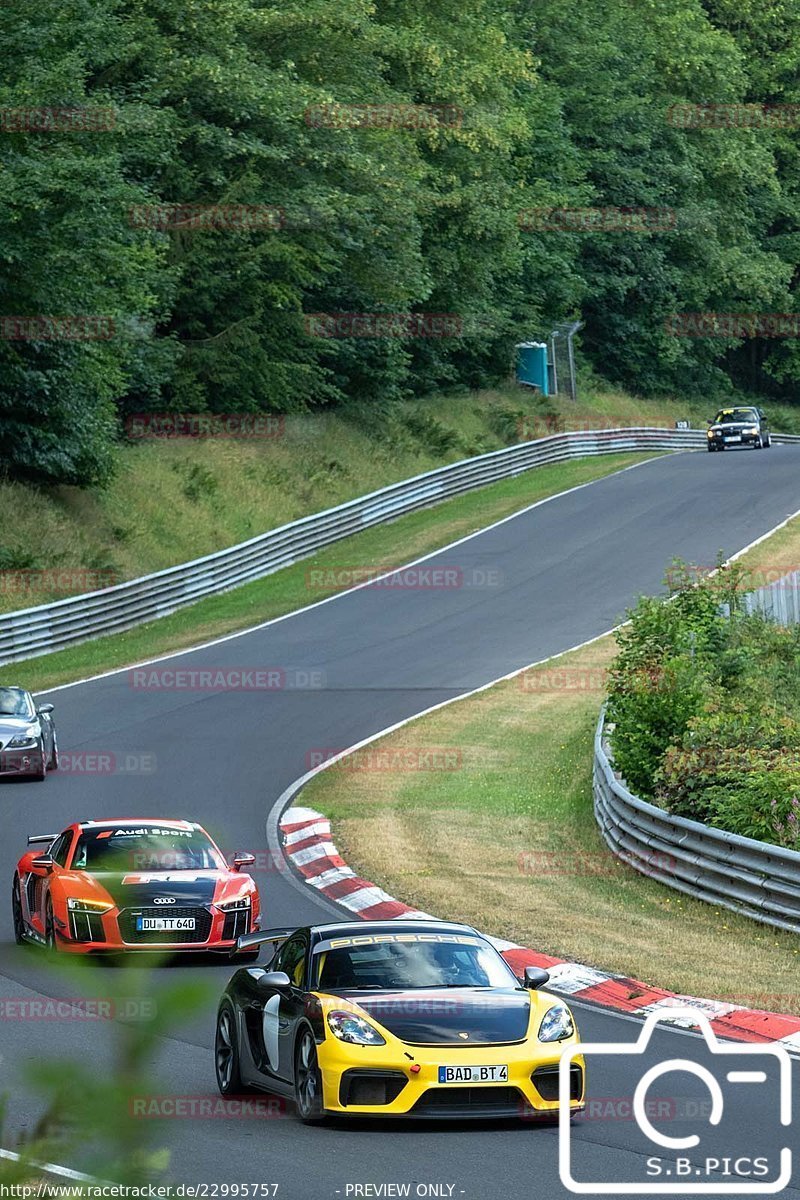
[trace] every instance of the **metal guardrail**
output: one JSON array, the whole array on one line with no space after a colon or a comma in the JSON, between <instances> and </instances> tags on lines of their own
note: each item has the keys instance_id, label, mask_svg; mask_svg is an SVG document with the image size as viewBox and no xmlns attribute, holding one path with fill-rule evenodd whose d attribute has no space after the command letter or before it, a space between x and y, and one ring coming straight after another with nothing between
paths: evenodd
<instances>
[{"instance_id":1,"label":"metal guardrail","mask_svg":"<svg viewBox=\"0 0 800 1200\"><path fill-rule=\"evenodd\" d=\"M800 934L800 853L709 827L694 821L672 815L632 794L615 774L604 738L605 711L602 711L595 735L593 784L595 816L604 840L615 855L637 870L682 893L734 911L769 925Z\"/></svg>"},{"instance_id":2,"label":"metal guardrail","mask_svg":"<svg viewBox=\"0 0 800 1200\"><path fill-rule=\"evenodd\" d=\"M506 448L439 468L290 523L239 544L186 563L104 589L1 615L0 620L0 664L23 660L153 620L207 596L214 595L275 572L361 530L493 482L514 477L535 467L582 457L632 451L698 449L705 444L705 432L646 428L562 433Z\"/></svg>"},{"instance_id":3,"label":"metal guardrail","mask_svg":"<svg viewBox=\"0 0 800 1200\"><path fill-rule=\"evenodd\" d=\"M800 571L795 571L784 576L743 596L744 608L748 613L759 612L783 625L800 624Z\"/></svg>"}]
</instances>

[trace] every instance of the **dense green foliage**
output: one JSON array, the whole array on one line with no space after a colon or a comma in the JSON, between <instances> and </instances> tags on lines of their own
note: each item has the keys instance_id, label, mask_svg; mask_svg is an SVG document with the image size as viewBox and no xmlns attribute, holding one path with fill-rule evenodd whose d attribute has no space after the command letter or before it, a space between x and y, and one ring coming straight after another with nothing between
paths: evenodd
<instances>
[{"instance_id":1,"label":"dense green foliage","mask_svg":"<svg viewBox=\"0 0 800 1200\"><path fill-rule=\"evenodd\" d=\"M633 792L661 803L668 811L746 836L800 850L800 627L784 628L757 614L745 614L739 599L744 586L737 568L723 568L717 576L696 584L689 575L673 580L671 600L642 598L616 637L620 648L610 678L609 719L616 723L611 737L615 763Z\"/></svg>"},{"instance_id":2,"label":"dense green foliage","mask_svg":"<svg viewBox=\"0 0 800 1200\"><path fill-rule=\"evenodd\" d=\"M114 321L114 336L101 340L0 336L0 444L7 475L55 482L94 483L108 476L125 416L145 411L296 412L327 404L387 401L452 385L479 386L508 373L514 342L574 316L585 319L584 350L600 375L644 393L749 390L789 399L800 371L796 339L675 338L665 330L665 319L678 312L791 312L800 259L800 153L794 128L683 128L667 116L675 103L794 103L800 100L800 14L785 0L615 0L538 0L301 0L77 0L69 6L8 0L0 11L5 70L0 92L0 211L0 317L101 316ZM457 314L449 336L320 337L306 328L304 313ZM518 213L549 207L644 207L674 211L673 226L639 231L525 229ZM269 206L284 213L275 227L231 223L153 227L129 214L156 205ZM315 121L312 114L354 105L446 106L457 117L404 128ZM7 115L37 106L112 111L108 127L65 132L18 125Z\"/></svg>"}]
</instances>

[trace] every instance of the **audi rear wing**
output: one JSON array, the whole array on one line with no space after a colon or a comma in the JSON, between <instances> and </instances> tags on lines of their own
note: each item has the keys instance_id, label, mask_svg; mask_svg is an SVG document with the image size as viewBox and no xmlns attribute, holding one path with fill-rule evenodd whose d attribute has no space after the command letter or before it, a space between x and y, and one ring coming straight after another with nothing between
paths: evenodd
<instances>
[{"instance_id":1,"label":"audi rear wing","mask_svg":"<svg viewBox=\"0 0 800 1200\"><path fill-rule=\"evenodd\" d=\"M49 843L53 842L58 836L58 834L46 835L32 835L27 837L27 844L29 845Z\"/></svg>"}]
</instances>

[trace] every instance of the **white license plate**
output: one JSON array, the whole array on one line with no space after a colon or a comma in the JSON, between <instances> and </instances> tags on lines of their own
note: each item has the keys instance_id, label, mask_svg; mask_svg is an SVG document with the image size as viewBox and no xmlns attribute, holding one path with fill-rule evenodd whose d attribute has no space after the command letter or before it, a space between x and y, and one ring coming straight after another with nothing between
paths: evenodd
<instances>
[{"instance_id":1,"label":"white license plate","mask_svg":"<svg viewBox=\"0 0 800 1200\"><path fill-rule=\"evenodd\" d=\"M488 1065L484 1066L438 1066L438 1080L439 1084L462 1083L496 1083L508 1081L508 1065Z\"/></svg>"},{"instance_id":2,"label":"white license plate","mask_svg":"<svg viewBox=\"0 0 800 1200\"><path fill-rule=\"evenodd\" d=\"M136 923L137 931L165 931L194 930L196 925L195 918L156 917L138 917Z\"/></svg>"},{"instance_id":3,"label":"white license plate","mask_svg":"<svg viewBox=\"0 0 800 1200\"><path fill-rule=\"evenodd\" d=\"M725 436L723 440L727 443L732 443L741 442L741 435L731 435L729 436Z\"/></svg>"}]
</instances>

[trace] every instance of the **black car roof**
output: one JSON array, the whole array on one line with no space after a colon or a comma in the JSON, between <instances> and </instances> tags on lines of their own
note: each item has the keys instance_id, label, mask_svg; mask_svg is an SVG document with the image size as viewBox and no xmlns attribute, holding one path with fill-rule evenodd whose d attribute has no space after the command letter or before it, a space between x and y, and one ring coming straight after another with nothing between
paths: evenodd
<instances>
[{"instance_id":1,"label":"black car roof","mask_svg":"<svg viewBox=\"0 0 800 1200\"><path fill-rule=\"evenodd\" d=\"M365 920L334 922L317 925L310 927L312 935L324 937L332 933L339 934L348 933L361 934L390 931L395 932L417 932L421 931L442 932L466 932L474 934L478 932L471 926L466 924L432 919L391 919L383 921L373 921Z\"/></svg>"}]
</instances>

